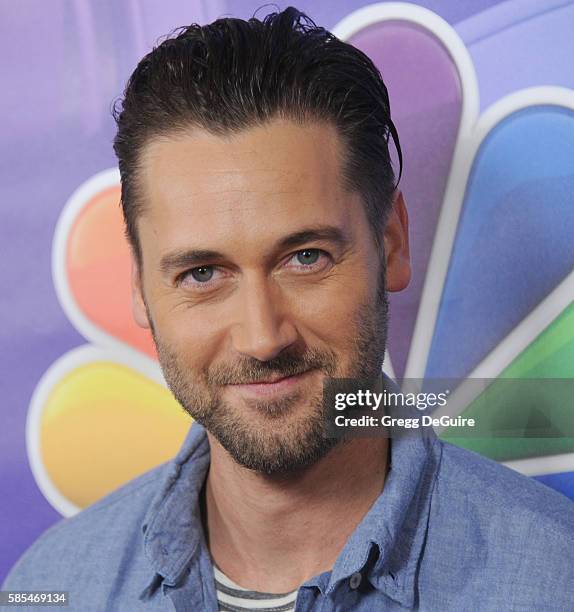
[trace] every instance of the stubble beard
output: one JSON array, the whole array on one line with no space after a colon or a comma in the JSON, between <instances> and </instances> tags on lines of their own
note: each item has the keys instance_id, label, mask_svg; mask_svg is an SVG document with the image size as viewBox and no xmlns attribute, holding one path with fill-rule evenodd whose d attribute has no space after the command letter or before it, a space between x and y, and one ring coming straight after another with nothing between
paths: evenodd
<instances>
[{"instance_id":1,"label":"stubble beard","mask_svg":"<svg viewBox=\"0 0 574 612\"><path fill-rule=\"evenodd\" d=\"M373 382L380 376L386 343L388 322L388 297L382 285L378 290L376 302L363 304L357 309L350 335L349 367L342 370L333 351L308 348L300 351L288 348L272 360L264 362L244 357L229 365L220 365L198 374L184 365L176 353L158 335L148 316L161 367L168 386L176 399L189 415L211 433L239 465L266 475L288 474L302 470L314 464L336 446L346 442L345 438L334 438L327 435L327 409L324 404L322 387L307 400L308 408L304 410L298 404L305 399L296 393L280 400L251 400L248 411L241 406L231 405L221 397L221 389L228 384L247 384L267 379L272 374L276 376L290 376L317 369L328 378L349 378ZM298 410L303 417L286 420L294 410Z\"/></svg>"}]
</instances>

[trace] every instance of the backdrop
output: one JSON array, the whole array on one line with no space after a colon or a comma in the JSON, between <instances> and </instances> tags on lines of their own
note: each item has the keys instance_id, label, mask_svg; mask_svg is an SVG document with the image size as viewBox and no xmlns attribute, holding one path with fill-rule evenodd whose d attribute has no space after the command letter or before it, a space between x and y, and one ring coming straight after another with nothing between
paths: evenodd
<instances>
[{"instance_id":1,"label":"backdrop","mask_svg":"<svg viewBox=\"0 0 574 612\"><path fill-rule=\"evenodd\" d=\"M262 2L249 0L88 2L70 0L26 1L0 4L2 160L0 167L1 372L3 400L0 406L0 580L29 544L56 521L83 508L127 480L174 455L190 423L166 391L149 337L132 323L129 308L129 269L118 204L118 176L112 149L114 126L109 109L139 59L174 27L228 15L249 18ZM387 371L399 377L574 378L574 90L574 3L563 0L430 0L416 4L388 3L367 6L358 0L300 0L298 8L372 56L389 87L393 113L404 149L405 171L401 184L410 210L414 277L408 290L392 298ZM537 438L530 419L517 412L483 416L524 434L515 438L456 439L460 443L530 475L574 498L574 418L567 409L555 435ZM456 411L481 415L471 396Z\"/></svg>"}]
</instances>

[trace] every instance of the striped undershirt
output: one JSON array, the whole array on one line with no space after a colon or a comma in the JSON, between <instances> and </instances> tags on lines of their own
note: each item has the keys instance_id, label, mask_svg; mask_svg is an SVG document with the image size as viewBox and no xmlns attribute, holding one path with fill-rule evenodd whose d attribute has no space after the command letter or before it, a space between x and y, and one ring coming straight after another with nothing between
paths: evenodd
<instances>
[{"instance_id":1,"label":"striped undershirt","mask_svg":"<svg viewBox=\"0 0 574 612\"><path fill-rule=\"evenodd\" d=\"M218 604L220 612L249 612L253 611L262 612L294 612L298 589L288 593L276 594L253 591L239 586L222 573L215 565L213 565Z\"/></svg>"}]
</instances>

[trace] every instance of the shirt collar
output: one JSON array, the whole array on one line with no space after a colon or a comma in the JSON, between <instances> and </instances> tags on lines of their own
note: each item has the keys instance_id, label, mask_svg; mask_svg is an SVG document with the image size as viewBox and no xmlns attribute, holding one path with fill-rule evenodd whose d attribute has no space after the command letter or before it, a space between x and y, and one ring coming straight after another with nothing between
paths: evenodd
<instances>
[{"instance_id":1,"label":"shirt collar","mask_svg":"<svg viewBox=\"0 0 574 612\"><path fill-rule=\"evenodd\" d=\"M440 446L431 430L421 428L412 430L390 440L391 468L387 476L383 491L346 543L333 568L326 590L331 593L341 581L360 571L364 571L370 560L375 559L367 577L375 588L397 602L410 607L414 606L416 571L426 534L431 494L440 459ZM204 538L200 514L199 496L210 462L209 444L204 428L194 422L180 451L174 460L167 465L167 472L143 522L144 551L156 573L146 591L155 590L161 582L169 586L177 585Z\"/></svg>"},{"instance_id":2,"label":"shirt collar","mask_svg":"<svg viewBox=\"0 0 574 612\"><path fill-rule=\"evenodd\" d=\"M350 537L334 565L326 591L332 592L339 582L358 572L364 573L374 587L402 605L413 607L415 600L416 572L426 534L431 495L440 456L433 432L419 429L414 430L389 440L391 447L391 467L381 494ZM374 563L369 567L372 558Z\"/></svg>"},{"instance_id":3,"label":"shirt collar","mask_svg":"<svg viewBox=\"0 0 574 612\"><path fill-rule=\"evenodd\" d=\"M210 458L209 444L204 428L195 422L191 427L178 455L166 467L167 471L160 487L152 502L142 525L144 536L144 551L156 573L162 576L164 584L172 586L179 582L203 538L203 533L200 513L199 496L208 470ZM157 582L157 576L152 583Z\"/></svg>"}]
</instances>

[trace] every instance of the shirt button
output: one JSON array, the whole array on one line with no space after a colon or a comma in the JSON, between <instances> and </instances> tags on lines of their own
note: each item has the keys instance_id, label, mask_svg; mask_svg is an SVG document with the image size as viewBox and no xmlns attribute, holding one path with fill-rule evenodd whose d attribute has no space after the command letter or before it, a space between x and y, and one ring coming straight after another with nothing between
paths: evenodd
<instances>
[{"instance_id":1,"label":"shirt button","mask_svg":"<svg viewBox=\"0 0 574 612\"><path fill-rule=\"evenodd\" d=\"M362 576L360 572L357 572L351 575L349 582L350 588L354 590L358 588L360 585L362 580Z\"/></svg>"}]
</instances>

